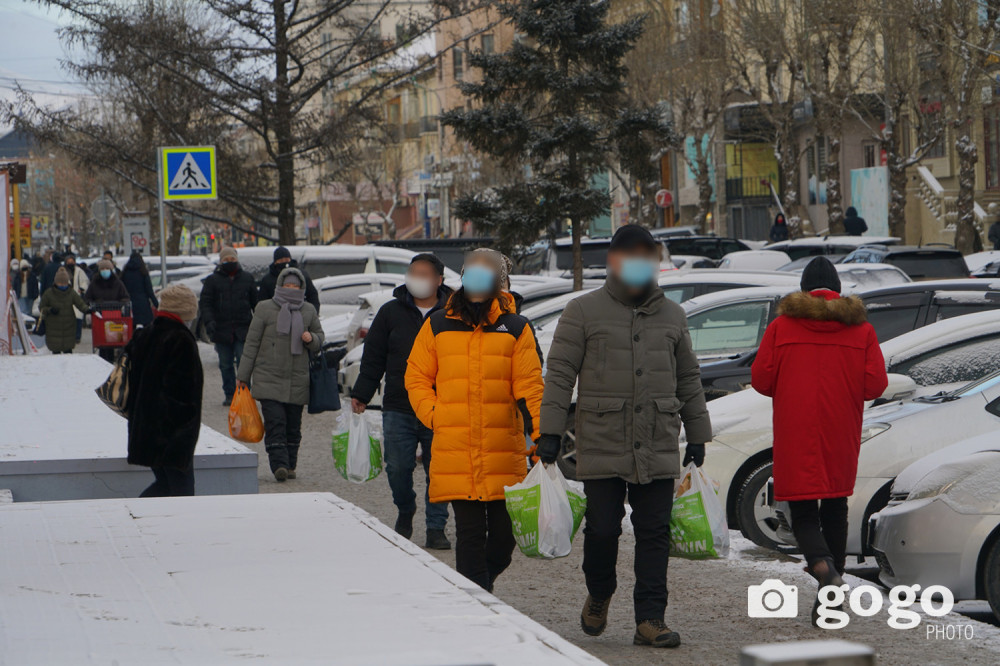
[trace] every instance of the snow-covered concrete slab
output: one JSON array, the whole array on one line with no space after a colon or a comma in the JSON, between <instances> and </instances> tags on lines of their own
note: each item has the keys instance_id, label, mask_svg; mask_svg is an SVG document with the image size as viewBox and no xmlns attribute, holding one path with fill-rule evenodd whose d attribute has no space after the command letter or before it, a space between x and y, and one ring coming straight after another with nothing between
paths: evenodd
<instances>
[{"instance_id":1,"label":"snow-covered concrete slab","mask_svg":"<svg viewBox=\"0 0 1000 666\"><path fill-rule=\"evenodd\" d=\"M354 505L326 492L180 498L17 503L0 508L0 662L23 665L42 664L347 664L359 666L597 664L601 662L479 588Z\"/></svg>"},{"instance_id":2,"label":"snow-covered concrete slab","mask_svg":"<svg viewBox=\"0 0 1000 666\"><path fill-rule=\"evenodd\" d=\"M149 469L126 464L127 424L100 401L93 390L108 376L110 366L94 354L0 356L0 488L12 490L14 502L122 497L136 496L154 480ZM195 455L196 493L209 494L257 493L257 454L241 444L203 425Z\"/></svg>"}]
</instances>

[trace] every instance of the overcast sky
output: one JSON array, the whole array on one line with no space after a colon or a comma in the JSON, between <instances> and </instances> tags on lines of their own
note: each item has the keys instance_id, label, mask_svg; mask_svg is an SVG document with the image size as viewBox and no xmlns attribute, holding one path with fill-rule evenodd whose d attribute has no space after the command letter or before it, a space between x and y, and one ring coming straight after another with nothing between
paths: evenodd
<instances>
[{"instance_id":1,"label":"overcast sky","mask_svg":"<svg viewBox=\"0 0 1000 666\"><path fill-rule=\"evenodd\" d=\"M65 52L58 38L57 31L61 24L66 24L66 17L53 10L42 8L36 3L19 0L0 0L0 65L0 99L11 99L15 80L19 81L24 88L38 93L37 98L47 104L63 105L71 101L73 95L81 92L81 88L67 81L67 74L59 65L59 60L65 57ZM1 131L5 132L10 128L2 127Z\"/></svg>"}]
</instances>

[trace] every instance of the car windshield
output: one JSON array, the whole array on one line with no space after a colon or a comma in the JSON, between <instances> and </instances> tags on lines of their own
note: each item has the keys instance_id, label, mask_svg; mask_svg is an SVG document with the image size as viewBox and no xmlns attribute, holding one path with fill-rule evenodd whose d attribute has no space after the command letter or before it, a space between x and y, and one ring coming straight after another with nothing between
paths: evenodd
<instances>
[{"instance_id":1,"label":"car windshield","mask_svg":"<svg viewBox=\"0 0 1000 666\"><path fill-rule=\"evenodd\" d=\"M892 253L887 256L884 261L898 267L913 279L946 278L963 278L968 277L969 273L963 257L959 254L928 251Z\"/></svg>"},{"instance_id":2,"label":"car windshield","mask_svg":"<svg viewBox=\"0 0 1000 666\"><path fill-rule=\"evenodd\" d=\"M602 268L606 266L606 260L608 248L610 244L610 240L606 242L586 242L582 244L582 265L586 268ZM565 245L556 245L555 248L557 269L561 270L573 270L573 251L571 245L567 244Z\"/></svg>"},{"instance_id":3,"label":"car windshield","mask_svg":"<svg viewBox=\"0 0 1000 666\"><path fill-rule=\"evenodd\" d=\"M966 397L970 395L984 391L1000 384L1000 371L998 371L960 388L953 391L948 395L952 397L959 398Z\"/></svg>"}]
</instances>

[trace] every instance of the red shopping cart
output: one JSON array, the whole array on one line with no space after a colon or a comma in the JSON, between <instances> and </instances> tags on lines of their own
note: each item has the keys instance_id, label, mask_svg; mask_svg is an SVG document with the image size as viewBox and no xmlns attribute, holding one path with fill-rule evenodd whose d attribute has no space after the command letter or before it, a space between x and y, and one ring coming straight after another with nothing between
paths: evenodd
<instances>
[{"instance_id":1,"label":"red shopping cart","mask_svg":"<svg viewBox=\"0 0 1000 666\"><path fill-rule=\"evenodd\" d=\"M134 329L130 303L109 302L107 303L98 303L93 306L91 316L92 340L94 348L111 347L124 347L131 339Z\"/></svg>"}]
</instances>

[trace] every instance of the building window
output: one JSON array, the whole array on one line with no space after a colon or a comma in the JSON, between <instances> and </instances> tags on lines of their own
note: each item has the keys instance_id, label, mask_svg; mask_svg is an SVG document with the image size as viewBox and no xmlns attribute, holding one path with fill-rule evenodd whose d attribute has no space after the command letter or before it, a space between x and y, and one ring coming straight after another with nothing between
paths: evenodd
<instances>
[{"instance_id":1,"label":"building window","mask_svg":"<svg viewBox=\"0 0 1000 666\"><path fill-rule=\"evenodd\" d=\"M488 55L493 54L495 50L494 38L494 34L483 34L481 40L482 38L482 50L483 54Z\"/></svg>"},{"instance_id":2,"label":"building window","mask_svg":"<svg viewBox=\"0 0 1000 666\"><path fill-rule=\"evenodd\" d=\"M1000 108L993 106L984 110L984 145L986 189L993 190L1000 190Z\"/></svg>"},{"instance_id":3,"label":"building window","mask_svg":"<svg viewBox=\"0 0 1000 666\"><path fill-rule=\"evenodd\" d=\"M864 168L870 168L878 166L876 158L878 152L876 143L872 142L863 144L863 154Z\"/></svg>"},{"instance_id":4,"label":"building window","mask_svg":"<svg viewBox=\"0 0 1000 666\"><path fill-rule=\"evenodd\" d=\"M464 68L463 51L457 47L452 50L453 68L453 75L456 80L462 80L464 75Z\"/></svg>"}]
</instances>

